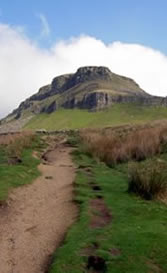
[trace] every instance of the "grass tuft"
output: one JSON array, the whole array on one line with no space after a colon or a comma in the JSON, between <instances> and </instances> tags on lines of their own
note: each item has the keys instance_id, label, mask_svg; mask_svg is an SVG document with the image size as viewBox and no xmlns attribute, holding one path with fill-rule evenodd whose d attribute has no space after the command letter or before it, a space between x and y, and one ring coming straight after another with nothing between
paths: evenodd
<instances>
[{"instance_id":1,"label":"grass tuft","mask_svg":"<svg viewBox=\"0 0 167 273\"><path fill-rule=\"evenodd\" d=\"M129 170L129 182L128 191L139 195L143 198L147 200L158 199L163 198L167 193L167 163L164 161L155 161L151 160L150 162L142 164L140 163L134 163L130 165Z\"/></svg>"},{"instance_id":2,"label":"grass tuft","mask_svg":"<svg viewBox=\"0 0 167 273\"><path fill-rule=\"evenodd\" d=\"M9 158L21 158L22 154L24 149L27 149L31 147L33 142L35 139L35 134L30 132L25 132L17 136L13 136L10 141L8 145L7 146L6 151Z\"/></svg>"}]
</instances>

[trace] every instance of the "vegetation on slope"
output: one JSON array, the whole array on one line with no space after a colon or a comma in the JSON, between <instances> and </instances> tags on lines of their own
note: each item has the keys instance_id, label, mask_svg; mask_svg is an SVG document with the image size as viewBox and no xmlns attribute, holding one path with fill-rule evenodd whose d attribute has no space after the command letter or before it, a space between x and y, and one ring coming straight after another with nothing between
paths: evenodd
<instances>
[{"instance_id":1,"label":"vegetation on slope","mask_svg":"<svg viewBox=\"0 0 167 273\"><path fill-rule=\"evenodd\" d=\"M105 272L116 273L125 272L132 273L167 272L167 262L166 258L167 248L167 231L166 227L167 215L167 206L159 201L147 201L134 195L128 193L128 180L127 163L122 164L118 164L113 167L108 167L103 163L95 161L90 155L86 154L82 144L74 154L74 159L78 168L75 190L76 194L76 201L80 207L80 217L77 222L68 233L64 243L55 254L49 273L70 273ZM167 161L167 157L165 153L163 159Z\"/></svg>"},{"instance_id":2,"label":"vegetation on slope","mask_svg":"<svg viewBox=\"0 0 167 273\"><path fill-rule=\"evenodd\" d=\"M161 107L143 106L135 104L115 104L110 108L96 112L91 112L84 110L75 109L71 110L59 110L55 112L50 114L45 114L47 113L37 115L29 121L25 128L28 129L39 129L43 128L48 130L67 129L93 128L127 124L144 123L144 122L167 118L167 107Z\"/></svg>"}]
</instances>

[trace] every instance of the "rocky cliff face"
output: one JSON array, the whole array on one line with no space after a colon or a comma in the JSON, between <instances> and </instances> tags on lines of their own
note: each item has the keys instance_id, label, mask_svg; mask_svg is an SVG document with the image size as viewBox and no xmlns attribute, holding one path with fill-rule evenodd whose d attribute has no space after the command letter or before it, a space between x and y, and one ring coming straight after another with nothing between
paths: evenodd
<instances>
[{"instance_id":1,"label":"rocky cliff face","mask_svg":"<svg viewBox=\"0 0 167 273\"><path fill-rule=\"evenodd\" d=\"M150 95L140 88L136 82L129 78L112 73L107 67L97 67L91 66L89 67L80 67L75 74L68 74L59 76L53 79L52 84L40 88L38 92L20 104L20 105L9 117L17 119L24 116L41 113L43 112L50 113L60 108L79 108L93 110L99 110L110 106L114 103L125 103L134 102L151 105L167 105L167 98L155 97Z\"/></svg>"}]
</instances>

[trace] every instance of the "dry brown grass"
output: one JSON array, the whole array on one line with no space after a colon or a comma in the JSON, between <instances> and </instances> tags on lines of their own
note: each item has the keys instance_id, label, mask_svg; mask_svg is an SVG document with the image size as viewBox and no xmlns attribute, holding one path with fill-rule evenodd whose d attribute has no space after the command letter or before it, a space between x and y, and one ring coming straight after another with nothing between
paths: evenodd
<instances>
[{"instance_id":1,"label":"dry brown grass","mask_svg":"<svg viewBox=\"0 0 167 273\"><path fill-rule=\"evenodd\" d=\"M30 136L34 135L34 133L30 131L23 131L25 132L15 133L1 134L0 137L0 145L8 145L14 142L19 139L21 139L25 137L27 138L28 137L32 137Z\"/></svg>"},{"instance_id":2,"label":"dry brown grass","mask_svg":"<svg viewBox=\"0 0 167 273\"><path fill-rule=\"evenodd\" d=\"M85 145L87 151L97 158L105 162L109 165L115 164L116 163L125 162L130 160L134 160L138 161L143 160L149 157L151 157L162 152L163 144L167 143L167 126L159 126L152 128L141 128L139 127L135 129L135 131L132 130L126 134L125 133L121 134L116 131L97 131L85 130L81 132L81 137Z\"/></svg>"},{"instance_id":3,"label":"dry brown grass","mask_svg":"<svg viewBox=\"0 0 167 273\"><path fill-rule=\"evenodd\" d=\"M9 159L10 158L17 158L17 159L21 158L21 155L23 151L23 149L30 147L35 136L34 133L30 132L21 132L23 133L10 134L4 135L0 135L0 145L6 146L5 147L6 153Z\"/></svg>"},{"instance_id":4,"label":"dry brown grass","mask_svg":"<svg viewBox=\"0 0 167 273\"><path fill-rule=\"evenodd\" d=\"M10 134L0 135L0 145L8 145L15 141L16 139L20 137L20 134L18 133L16 134Z\"/></svg>"}]
</instances>

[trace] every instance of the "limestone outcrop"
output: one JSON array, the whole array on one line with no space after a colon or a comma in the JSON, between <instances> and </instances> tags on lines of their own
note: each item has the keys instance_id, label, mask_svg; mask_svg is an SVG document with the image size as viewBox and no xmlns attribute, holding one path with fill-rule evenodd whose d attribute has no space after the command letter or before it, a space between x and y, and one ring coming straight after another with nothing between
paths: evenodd
<instances>
[{"instance_id":1,"label":"limestone outcrop","mask_svg":"<svg viewBox=\"0 0 167 273\"><path fill-rule=\"evenodd\" d=\"M143 90L140 87L134 80L113 73L106 67L87 66L79 68L74 74L68 74L55 77L51 84L41 87L38 92L20 104L19 107L8 116L8 120L13 119L19 119L29 115L33 115L45 112L46 113L51 113L61 108L71 109L78 108L92 110L99 110L110 106L115 103L139 103L147 105L167 105L167 100L166 98L151 96Z\"/></svg>"}]
</instances>

